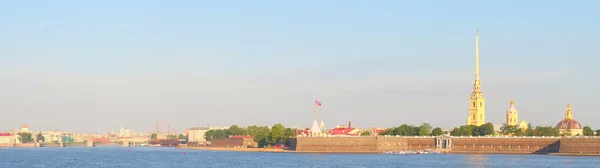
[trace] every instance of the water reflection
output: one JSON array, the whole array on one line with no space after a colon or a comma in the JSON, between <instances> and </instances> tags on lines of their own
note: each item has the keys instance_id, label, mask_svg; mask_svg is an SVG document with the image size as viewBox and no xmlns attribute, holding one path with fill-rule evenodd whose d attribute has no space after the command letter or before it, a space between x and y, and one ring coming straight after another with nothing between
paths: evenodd
<instances>
[{"instance_id":1,"label":"water reflection","mask_svg":"<svg viewBox=\"0 0 600 168\"><path fill-rule=\"evenodd\" d=\"M467 155L466 160L466 164L467 162L468 167L473 168L484 168L489 167L487 161L487 155L479 154L474 154L470 155Z\"/></svg>"}]
</instances>

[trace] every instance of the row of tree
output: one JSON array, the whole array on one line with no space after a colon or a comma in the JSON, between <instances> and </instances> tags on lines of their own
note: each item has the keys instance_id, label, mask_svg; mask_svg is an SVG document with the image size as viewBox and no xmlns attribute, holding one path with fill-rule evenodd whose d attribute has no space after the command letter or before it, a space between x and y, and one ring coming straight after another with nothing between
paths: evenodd
<instances>
[{"instance_id":1,"label":"row of tree","mask_svg":"<svg viewBox=\"0 0 600 168\"><path fill-rule=\"evenodd\" d=\"M420 126L416 126L405 124L401 125L401 126L388 129L383 131L378 134L380 135L387 135L414 136L435 136L442 135L443 133L442 129L438 127L434 128L428 123L424 123Z\"/></svg>"},{"instance_id":2,"label":"row of tree","mask_svg":"<svg viewBox=\"0 0 600 168\"><path fill-rule=\"evenodd\" d=\"M480 126L468 125L464 125L457 128L454 128L450 133L450 135L455 136L476 136L493 135L494 133L494 127L492 123L487 123L485 124Z\"/></svg>"},{"instance_id":3,"label":"row of tree","mask_svg":"<svg viewBox=\"0 0 600 168\"><path fill-rule=\"evenodd\" d=\"M289 138L296 136L296 130L291 128L286 128L281 124L275 124L270 128L266 126L250 126L243 128L236 125L232 125L229 129L210 130L205 133L206 140L209 141L214 138L225 138L231 136L254 136L254 141L257 142L259 147L271 146L280 145L289 145Z\"/></svg>"}]
</instances>

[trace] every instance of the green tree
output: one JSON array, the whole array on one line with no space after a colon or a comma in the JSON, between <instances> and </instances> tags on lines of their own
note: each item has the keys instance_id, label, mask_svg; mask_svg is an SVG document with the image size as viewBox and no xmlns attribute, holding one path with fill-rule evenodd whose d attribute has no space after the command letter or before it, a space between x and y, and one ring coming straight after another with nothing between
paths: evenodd
<instances>
[{"instance_id":1,"label":"green tree","mask_svg":"<svg viewBox=\"0 0 600 168\"><path fill-rule=\"evenodd\" d=\"M492 123L487 123L479 127L479 132L481 136L488 135L493 135L494 133L494 127Z\"/></svg>"},{"instance_id":2,"label":"green tree","mask_svg":"<svg viewBox=\"0 0 600 168\"><path fill-rule=\"evenodd\" d=\"M206 132L205 131L205 136L207 141L211 141L214 138L224 138L228 137L228 130L224 130L219 129L215 130L210 130Z\"/></svg>"},{"instance_id":3,"label":"green tree","mask_svg":"<svg viewBox=\"0 0 600 168\"><path fill-rule=\"evenodd\" d=\"M597 130L596 131L596 136L600 136L600 129L599 129Z\"/></svg>"},{"instance_id":4,"label":"green tree","mask_svg":"<svg viewBox=\"0 0 600 168\"><path fill-rule=\"evenodd\" d=\"M297 130L295 129L290 128L286 128L285 130L284 137L282 141L288 146L290 145L290 138L298 136L297 135Z\"/></svg>"},{"instance_id":5,"label":"green tree","mask_svg":"<svg viewBox=\"0 0 600 168\"><path fill-rule=\"evenodd\" d=\"M517 129L517 128L518 127L509 125L505 125L500 128L500 129L504 135L514 135Z\"/></svg>"},{"instance_id":6,"label":"green tree","mask_svg":"<svg viewBox=\"0 0 600 168\"><path fill-rule=\"evenodd\" d=\"M586 136L594 136L594 132L589 126L585 126L583 129L583 135Z\"/></svg>"},{"instance_id":7,"label":"green tree","mask_svg":"<svg viewBox=\"0 0 600 168\"><path fill-rule=\"evenodd\" d=\"M33 137L32 139L32 134L30 133L24 132L20 132L22 133L19 133L21 140L22 143L29 143L34 141Z\"/></svg>"},{"instance_id":8,"label":"green tree","mask_svg":"<svg viewBox=\"0 0 600 168\"><path fill-rule=\"evenodd\" d=\"M36 138L38 142L45 142L45 138L44 137L41 133L42 132L38 133Z\"/></svg>"},{"instance_id":9,"label":"green tree","mask_svg":"<svg viewBox=\"0 0 600 168\"><path fill-rule=\"evenodd\" d=\"M517 128L517 131L516 129L514 135L517 136L524 136L524 132L521 128Z\"/></svg>"},{"instance_id":10,"label":"green tree","mask_svg":"<svg viewBox=\"0 0 600 168\"><path fill-rule=\"evenodd\" d=\"M441 128L437 127L433 129L431 133L432 136L438 136L443 134L443 132Z\"/></svg>"},{"instance_id":11,"label":"green tree","mask_svg":"<svg viewBox=\"0 0 600 168\"><path fill-rule=\"evenodd\" d=\"M267 146L269 143L270 145L271 131L267 128L269 127L260 127L256 132L254 136L254 141L257 142L259 148L260 146L261 148Z\"/></svg>"},{"instance_id":12,"label":"green tree","mask_svg":"<svg viewBox=\"0 0 600 168\"><path fill-rule=\"evenodd\" d=\"M181 134L179 134L178 137L179 140L186 140L187 138L185 135Z\"/></svg>"},{"instance_id":13,"label":"green tree","mask_svg":"<svg viewBox=\"0 0 600 168\"><path fill-rule=\"evenodd\" d=\"M432 126L428 123L423 123L418 129L418 135L422 136L426 136L431 134L432 128Z\"/></svg>"},{"instance_id":14,"label":"green tree","mask_svg":"<svg viewBox=\"0 0 600 168\"><path fill-rule=\"evenodd\" d=\"M243 129L236 125L232 125L228 130L227 128L227 136L232 135L243 135L244 131Z\"/></svg>"},{"instance_id":15,"label":"green tree","mask_svg":"<svg viewBox=\"0 0 600 168\"><path fill-rule=\"evenodd\" d=\"M154 140L157 139L157 134L156 133L152 133L150 138L152 139L150 140Z\"/></svg>"},{"instance_id":16,"label":"green tree","mask_svg":"<svg viewBox=\"0 0 600 168\"><path fill-rule=\"evenodd\" d=\"M283 141L281 141L285 136L285 127L281 124L276 124L272 126L271 131L271 142L273 146L279 144L283 143Z\"/></svg>"},{"instance_id":17,"label":"green tree","mask_svg":"<svg viewBox=\"0 0 600 168\"><path fill-rule=\"evenodd\" d=\"M536 126L536 127L533 131L534 136L560 136L559 130L558 128L554 128L550 126Z\"/></svg>"},{"instance_id":18,"label":"green tree","mask_svg":"<svg viewBox=\"0 0 600 168\"><path fill-rule=\"evenodd\" d=\"M534 132L533 127L531 123L530 122L527 126L527 130L525 132L525 136L534 136Z\"/></svg>"},{"instance_id":19,"label":"green tree","mask_svg":"<svg viewBox=\"0 0 600 168\"><path fill-rule=\"evenodd\" d=\"M371 133L369 132L364 132L359 135L361 136L371 136Z\"/></svg>"}]
</instances>

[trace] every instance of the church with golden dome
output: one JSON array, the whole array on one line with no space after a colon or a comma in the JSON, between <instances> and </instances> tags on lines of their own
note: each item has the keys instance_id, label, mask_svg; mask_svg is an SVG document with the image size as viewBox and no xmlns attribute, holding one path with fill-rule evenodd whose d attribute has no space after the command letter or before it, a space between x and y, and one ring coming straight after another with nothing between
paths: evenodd
<instances>
[{"instance_id":1,"label":"church with golden dome","mask_svg":"<svg viewBox=\"0 0 600 168\"><path fill-rule=\"evenodd\" d=\"M583 131L582 127L578 121L574 120L574 119L570 104L569 103L565 114L565 118L556 125L556 128L558 128L561 135L570 136L572 136L583 135Z\"/></svg>"},{"instance_id":2,"label":"church with golden dome","mask_svg":"<svg viewBox=\"0 0 600 168\"><path fill-rule=\"evenodd\" d=\"M528 128L528 123L525 121L523 121L519 122L518 117L519 114L517 109L515 108L515 104L514 100L511 100L510 104L510 108L506 111L506 126L514 126L523 130L529 129Z\"/></svg>"}]
</instances>

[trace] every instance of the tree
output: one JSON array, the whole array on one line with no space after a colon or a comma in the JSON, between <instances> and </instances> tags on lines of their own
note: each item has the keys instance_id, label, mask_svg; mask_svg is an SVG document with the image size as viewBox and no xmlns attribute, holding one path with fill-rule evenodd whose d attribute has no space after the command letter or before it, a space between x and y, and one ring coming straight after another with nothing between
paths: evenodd
<instances>
[{"instance_id":1,"label":"tree","mask_svg":"<svg viewBox=\"0 0 600 168\"><path fill-rule=\"evenodd\" d=\"M524 134L524 130L523 132L522 128L517 128L517 129L514 134L516 136L523 136Z\"/></svg>"},{"instance_id":2,"label":"tree","mask_svg":"<svg viewBox=\"0 0 600 168\"><path fill-rule=\"evenodd\" d=\"M38 133L36 138L38 142L45 142L45 138L44 137L41 133L42 132Z\"/></svg>"},{"instance_id":3,"label":"tree","mask_svg":"<svg viewBox=\"0 0 600 168\"><path fill-rule=\"evenodd\" d=\"M22 133L19 133L21 140L22 143L29 143L34 141L33 137L32 139L32 134L30 133L24 132L20 132Z\"/></svg>"},{"instance_id":4,"label":"tree","mask_svg":"<svg viewBox=\"0 0 600 168\"><path fill-rule=\"evenodd\" d=\"M364 132L359 135L361 136L371 136L371 133L369 132Z\"/></svg>"},{"instance_id":5,"label":"tree","mask_svg":"<svg viewBox=\"0 0 600 168\"><path fill-rule=\"evenodd\" d=\"M550 126L536 126L536 127L533 131L533 136L560 136L559 130L558 128L554 128Z\"/></svg>"},{"instance_id":6,"label":"tree","mask_svg":"<svg viewBox=\"0 0 600 168\"><path fill-rule=\"evenodd\" d=\"M261 148L266 146L269 144L270 144L271 131L267 128L269 127L260 127L256 132L254 136L254 141L257 142L259 148L260 146Z\"/></svg>"},{"instance_id":7,"label":"tree","mask_svg":"<svg viewBox=\"0 0 600 168\"><path fill-rule=\"evenodd\" d=\"M227 128L227 136L232 135L243 135L244 131L243 129L236 125L232 125L228 130Z\"/></svg>"},{"instance_id":8,"label":"tree","mask_svg":"<svg viewBox=\"0 0 600 168\"><path fill-rule=\"evenodd\" d=\"M599 129L597 130L596 131L596 136L600 136L600 129Z\"/></svg>"},{"instance_id":9,"label":"tree","mask_svg":"<svg viewBox=\"0 0 600 168\"><path fill-rule=\"evenodd\" d=\"M285 127L281 124L276 124L272 126L271 131L271 142L273 146L279 144L283 142L281 141L285 136Z\"/></svg>"},{"instance_id":10,"label":"tree","mask_svg":"<svg viewBox=\"0 0 600 168\"><path fill-rule=\"evenodd\" d=\"M206 132L205 131L205 136L207 141L211 141L214 138L225 138L229 136L227 134L228 130L224 130L218 129L216 130L210 130Z\"/></svg>"},{"instance_id":11,"label":"tree","mask_svg":"<svg viewBox=\"0 0 600 168\"><path fill-rule=\"evenodd\" d=\"M534 132L533 127L531 123L530 122L527 126L527 130L525 132L525 136L534 136Z\"/></svg>"},{"instance_id":12,"label":"tree","mask_svg":"<svg viewBox=\"0 0 600 168\"><path fill-rule=\"evenodd\" d=\"M505 125L500 128L500 129L504 135L514 135L517 129L516 126L509 125Z\"/></svg>"},{"instance_id":13,"label":"tree","mask_svg":"<svg viewBox=\"0 0 600 168\"><path fill-rule=\"evenodd\" d=\"M187 138L185 135L181 134L179 134L178 137L179 140L186 140Z\"/></svg>"},{"instance_id":14,"label":"tree","mask_svg":"<svg viewBox=\"0 0 600 168\"><path fill-rule=\"evenodd\" d=\"M479 130L480 134L478 134L483 136L486 135L493 135L494 133L494 127L492 123L487 123L479 127Z\"/></svg>"},{"instance_id":15,"label":"tree","mask_svg":"<svg viewBox=\"0 0 600 168\"><path fill-rule=\"evenodd\" d=\"M154 140L157 139L157 134L156 133L152 133L150 138L152 139L150 140Z\"/></svg>"},{"instance_id":16,"label":"tree","mask_svg":"<svg viewBox=\"0 0 600 168\"><path fill-rule=\"evenodd\" d=\"M426 136L431 134L432 128L432 126L428 123L423 123L418 129L418 135L422 136Z\"/></svg>"},{"instance_id":17,"label":"tree","mask_svg":"<svg viewBox=\"0 0 600 168\"><path fill-rule=\"evenodd\" d=\"M594 136L594 132L589 126L585 126L583 129L583 135L586 136Z\"/></svg>"},{"instance_id":18,"label":"tree","mask_svg":"<svg viewBox=\"0 0 600 168\"><path fill-rule=\"evenodd\" d=\"M290 139L291 137L295 137L298 135L296 134L297 130L296 129L288 128L285 129L284 137L282 141L288 146L290 145Z\"/></svg>"},{"instance_id":19,"label":"tree","mask_svg":"<svg viewBox=\"0 0 600 168\"><path fill-rule=\"evenodd\" d=\"M432 136L438 136L443 134L443 132L441 128L437 127L433 129L431 133Z\"/></svg>"}]
</instances>

